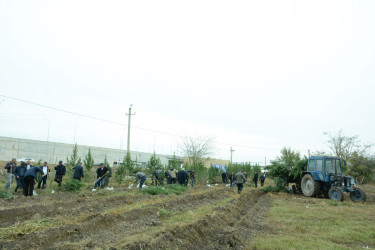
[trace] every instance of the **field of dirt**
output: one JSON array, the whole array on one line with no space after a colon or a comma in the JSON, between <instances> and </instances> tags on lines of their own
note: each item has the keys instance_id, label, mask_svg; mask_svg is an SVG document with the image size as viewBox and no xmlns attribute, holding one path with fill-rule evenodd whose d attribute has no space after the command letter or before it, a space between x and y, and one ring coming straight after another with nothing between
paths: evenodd
<instances>
[{"instance_id":1,"label":"field of dirt","mask_svg":"<svg viewBox=\"0 0 375 250\"><path fill-rule=\"evenodd\" d=\"M113 191L104 190L96 193L88 191L78 194L64 192L46 193L32 198L19 195L13 200L0 199L0 249L95 249L222 249L229 248L240 249L245 248L252 239L262 233L271 234L275 231L266 222L267 215L272 205L272 200L280 194L273 194L247 187L241 194L237 194L236 188L231 188L224 185L218 185L210 188L203 186L191 188L181 195L158 195L154 196L123 188L118 188ZM300 195L283 195L288 199L297 199L304 203L313 202L312 198L304 197ZM375 196L370 185L367 191L368 195L368 203L375 204Z\"/></svg>"},{"instance_id":2,"label":"field of dirt","mask_svg":"<svg viewBox=\"0 0 375 250\"><path fill-rule=\"evenodd\" d=\"M230 247L240 249L255 235L265 230L269 230L262 221L271 205L271 197L263 192L256 190L244 190L240 196L235 189L221 185L211 188L199 187L191 189L180 195L166 195L153 196L123 189L110 192L80 194L60 193L30 198L20 196L13 200L0 200L1 209L0 228L9 230L7 234L0 235L0 248L11 249L41 248L46 249L89 249L93 248L160 249L172 248L187 249L196 248L213 249ZM26 225L31 225L28 233Z\"/></svg>"}]
</instances>

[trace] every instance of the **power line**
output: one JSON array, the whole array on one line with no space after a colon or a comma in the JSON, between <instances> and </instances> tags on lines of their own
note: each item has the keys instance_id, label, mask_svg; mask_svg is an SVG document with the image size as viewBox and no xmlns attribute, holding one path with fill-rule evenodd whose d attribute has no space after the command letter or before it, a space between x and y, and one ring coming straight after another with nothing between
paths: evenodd
<instances>
[{"instance_id":1,"label":"power line","mask_svg":"<svg viewBox=\"0 0 375 250\"><path fill-rule=\"evenodd\" d=\"M128 124L113 121L96 117L89 115L78 113L46 105L33 102L16 98L0 94L1 97L4 97L13 100L21 102L30 104L41 107L58 111L77 116L85 117L91 119L109 123L118 125L123 126L128 126ZM236 144L232 144L220 142L215 142L215 144L218 144L228 146L234 146L244 148L254 149L269 150L280 150L279 148L257 147L253 146L249 146ZM186 138L186 136L179 135L165 132L151 129L134 126L131 126L132 128L146 131L155 133L182 138Z\"/></svg>"}]
</instances>

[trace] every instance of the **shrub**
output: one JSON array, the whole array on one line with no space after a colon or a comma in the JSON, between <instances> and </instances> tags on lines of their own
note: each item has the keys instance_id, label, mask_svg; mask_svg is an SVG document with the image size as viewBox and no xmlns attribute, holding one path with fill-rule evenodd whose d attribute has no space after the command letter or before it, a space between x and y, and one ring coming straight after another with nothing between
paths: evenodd
<instances>
[{"instance_id":1,"label":"shrub","mask_svg":"<svg viewBox=\"0 0 375 250\"><path fill-rule=\"evenodd\" d=\"M80 190L84 185L85 184L75 179L72 179L72 180L64 182L62 186L65 191L72 192Z\"/></svg>"},{"instance_id":2,"label":"shrub","mask_svg":"<svg viewBox=\"0 0 375 250\"><path fill-rule=\"evenodd\" d=\"M165 195L174 194L180 194L186 191L188 188L187 186L175 184L171 184L173 185L162 186L158 186L145 188L140 191L143 193L147 193L152 195L167 194Z\"/></svg>"},{"instance_id":3,"label":"shrub","mask_svg":"<svg viewBox=\"0 0 375 250\"><path fill-rule=\"evenodd\" d=\"M270 192L281 192L279 191L287 193L290 191L288 189L282 186L278 186L274 187L270 186L268 186L261 189L261 190L267 193Z\"/></svg>"},{"instance_id":4,"label":"shrub","mask_svg":"<svg viewBox=\"0 0 375 250\"><path fill-rule=\"evenodd\" d=\"M7 190L0 190L0 198L9 199L14 199L14 197L12 193L11 193Z\"/></svg>"}]
</instances>

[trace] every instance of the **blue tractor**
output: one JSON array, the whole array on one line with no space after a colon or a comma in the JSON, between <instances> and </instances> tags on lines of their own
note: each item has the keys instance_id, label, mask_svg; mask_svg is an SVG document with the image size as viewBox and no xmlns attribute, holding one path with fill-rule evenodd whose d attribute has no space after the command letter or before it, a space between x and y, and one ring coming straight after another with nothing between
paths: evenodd
<instances>
[{"instance_id":1,"label":"blue tractor","mask_svg":"<svg viewBox=\"0 0 375 250\"><path fill-rule=\"evenodd\" d=\"M344 175L342 170L345 163L345 161L337 157L317 156L311 156L308 160L308 164L305 171L302 172L302 176L299 189L300 188L304 196L315 197L322 194L331 199L337 201L343 201L345 192L350 193L350 199L354 202L364 202L366 199L366 193L360 188L355 186L355 182L353 177Z\"/></svg>"}]
</instances>

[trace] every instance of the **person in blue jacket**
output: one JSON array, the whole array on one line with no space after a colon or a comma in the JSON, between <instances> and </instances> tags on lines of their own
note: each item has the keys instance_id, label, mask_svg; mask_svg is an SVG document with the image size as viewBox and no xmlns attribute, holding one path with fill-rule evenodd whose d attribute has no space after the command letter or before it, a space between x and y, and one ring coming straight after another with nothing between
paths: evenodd
<instances>
[{"instance_id":1,"label":"person in blue jacket","mask_svg":"<svg viewBox=\"0 0 375 250\"><path fill-rule=\"evenodd\" d=\"M43 178L45 176L43 172L43 170L38 167L33 166L27 170L24 176L24 181L25 185L24 190L24 195L27 196L32 196L34 188L35 180L37 177L37 172L41 172Z\"/></svg>"},{"instance_id":2,"label":"person in blue jacket","mask_svg":"<svg viewBox=\"0 0 375 250\"><path fill-rule=\"evenodd\" d=\"M7 180L5 185L5 189L8 190L9 190L11 189L11 185L14 180L16 165L16 159L14 158L4 166L7 171Z\"/></svg>"},{"instance_id":3,"label":"person in blue jacket","mask_svg":"<svg viewBox=\"0 0 375 250\"><path fill-rule=\"evenodd\" d=\"M16 193L19 188L24 189L25 185L24 180L24 176L26 172L26 164L23 162L21 162L21 165L16 167L15 172L16 179L17 183L15 190Z\"/></svg>"}]
</instances>

